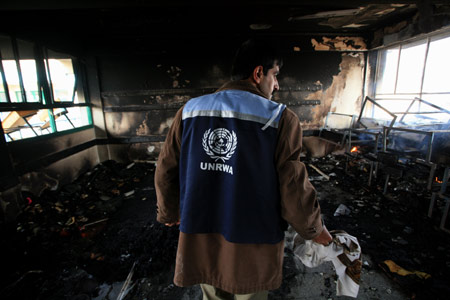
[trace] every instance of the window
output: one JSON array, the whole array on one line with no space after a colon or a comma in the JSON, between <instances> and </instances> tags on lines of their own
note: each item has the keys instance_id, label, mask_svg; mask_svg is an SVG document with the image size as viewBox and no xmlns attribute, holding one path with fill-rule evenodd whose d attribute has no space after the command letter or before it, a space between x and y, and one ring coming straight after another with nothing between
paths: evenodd
<instances>
[{"instance_id":1,"label":"window","mask_svg":"<svg viewBox=\"0 0 450 300\"><path fill-rule=\"evenodd\" d=\"M450 68L450 60L448 56L450 52L450 33L442 35L433 36L417 41L385 49L379 51L378 56L377 69L375 81L375 101L398 116L404 116L401 120L408 124L443 122L449 122L450 114L443 112L439 108L450 110L450 77L446 74ZM381 117L381 111L371 111L372 116L376 118ZM400 113L407 111L411 113L406 115ZM425 101L416 101L420 99Z\"/></svg>"},{"instance_id":2,"label":"window","mask_svg":"<svg viewBox=\"0 0 450 300\"><path fill-rule=\"evenodd\" d=\"M83 80L83 73L76 58L38 46L32 43L5 36L0 36L0 117L7 141L12 141L46 135L85 127L91 125L91 113L84 89Z\"/></svg>"},{"instance_id":3,"label":"window","mask_svg":"<svg viewBox=\"0 0 450 300\"><path fill-rule=\"evenodd\" d=\"M75 84L75 77L73 69L72 62L70 59L52 59L48 60L48 70L50 76L51 74L52 81L51 79L53 90L53 98L55 102L73 102L76 91L74 88Z\"/></svg>"}]
</instances>

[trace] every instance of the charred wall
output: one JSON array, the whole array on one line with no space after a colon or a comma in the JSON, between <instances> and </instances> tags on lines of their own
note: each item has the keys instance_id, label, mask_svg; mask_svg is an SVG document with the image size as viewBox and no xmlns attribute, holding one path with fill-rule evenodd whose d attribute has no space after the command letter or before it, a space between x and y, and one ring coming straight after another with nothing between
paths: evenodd
<instances>
[{"instance_id":1,"label":"charred wall","mask_svg":"<svg viewBox=\"0 0 450 300\"><path fill-rule=\"evenodd\" d=\"M191 98L213 92L223 84L229 80L230 68L235 50L244 39L238 40L229 39L229 42L209 41L197 43L191 48L181 45L172 45L172 49L159 53L134 55L128 52L117 55L102 54L98 58L98 69L107 135L112 142L109 147L111 158L119 160L156 160L161 145L178 109ZM281 90L274 95L274 100L284 103L296 113L306 129L319 129L328 111L337 111L345 113L356 113L359 109L363 84L364 59L366 47L362 38L350 37L304 37L300 38L276 38L283 53L284 64L279 77Z\"/></svg>"},{"instance_id":2,"label":"charred wall","mask_svg":"<svg viewBox=\"0 0 450 300\"><path fill-rule=\"evenodd\" d=\"M99 58L99 70L101 86L101 95L104 107L104 115L107 135L112 142L109 148L112 157L118 160L156 159L160 146L176 112L186 101L193 97L212 92L226 81L228 71L226 69L230 62L222 60L228 58L205 56L191 51L171 54L104 56Z\"/></svg>"}]
</instances>

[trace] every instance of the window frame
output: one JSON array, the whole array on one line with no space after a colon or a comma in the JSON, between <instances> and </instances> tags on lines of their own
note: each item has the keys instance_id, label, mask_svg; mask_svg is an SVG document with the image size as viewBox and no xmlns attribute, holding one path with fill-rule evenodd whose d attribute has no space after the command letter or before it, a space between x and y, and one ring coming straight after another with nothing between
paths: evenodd
<instances>
[{"instance_id":1,"label":"window frame","mask_svg":"<svg viewBox=\"0 0 450 300\"><path fill-rule=\"evenodd\" d=\"M431 43L438 40L450 38L450 30L445 30L399 42L375 49L377 51L376 56L375 71L373 74L371 93L374 99L382 104L383 100L394 101L414 101L415 98L422 99L427 99L427 96L447 95L450 102L450 90L445 92L439 91L424 91L424 86L430 47ZM401 72L400 67L402 49L406 49L414 45L422 44L426 44L423 64L420 76L420 87L418 92L398 92L399 73ZM398 49L398 54L395 71L395 80L392 92L388 91L377 92L379 83L383 85L387 84L382 81L383 75L381 73L385 68L384 64L387 62L382 58L388 50ZM371 117L376 117L374 111L371 112ZM422 109L421 104L419 101L419 113Z\"/></svg>"},{"instance_id":2,"label":"window frame","mask_svg":"<svg viewBox=\"0 0 450 300\"><path fill-rule=\"evenodd\" d=\"M19 80L21 98L22 102L11 102L10 93L3 66L3 59L0 48L0 83L3 88L7 102L0 102L0 112L20 111L37 110L37 111L47 109L52 132L47 134L13 140L6 141L12 143L25 140L44 139L85 130L89 128L93 128L93 125L91 105L87 88L86 73L84 67L77 58L61 52L67 59L71 59L74 75L74 87L71 101L54 102L54 92L51 79L49 63L48 48L40 45L32 41L34 59L36 66L39 102L27 102L27 92L34 92L25 90L20 65L20 57L18 47L17 38L13 36L3 35L5 37L10 39L18 74ZM57 129L54 109L62 108L66 110L73 107L85 107L87 115L88 124L71 129L61 130ZM84 103L74 103L75 95L84 100Z\"/></svg>"}]
</instances>

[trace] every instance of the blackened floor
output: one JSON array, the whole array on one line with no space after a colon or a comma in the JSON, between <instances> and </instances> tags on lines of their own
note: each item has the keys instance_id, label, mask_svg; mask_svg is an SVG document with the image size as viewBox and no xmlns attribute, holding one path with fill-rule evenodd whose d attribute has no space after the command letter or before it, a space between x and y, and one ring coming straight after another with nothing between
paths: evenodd
<instances>
[{"instance_id":1,"label":"blackened floor","mask_svg":"<svg viewBox=\"0 0 450 300\"><path fill-rule=\"evenodd\" d=\"M199 287L180 288L173 285L172 281L178 232L177 228L168 228L156 222L156 201L153 181L154 163L133 163L123 164L108 160L82 176L71 184L54 191L46 191L41 195L23 194L29 203L16 223L1 227L1 270L0 293L3 299L117 299L120 294L126 299L202 299ZM387 193L383 195L383 174L371 187L367 186L368 171L364 162L355 161L348 165L345 156L329 156L321 159L304 159L308 166L313 165L331 177L327 180L313 169L308 167L310 178L317 189L325 223L330 230L336 229L343 230L358 238L362 249L363 268L358 299L448 299L450 272L450 235L438 229L441 204L436 205L436 216L431 219L426 216L430 194L417 179L392 180ZM269 299L336 299L336 277L331 263L312 269L305 267L293 254L291 247L292 232L287 232L283 284L280 289L270 292ZM424 280L415 274L404 276L388 271L384 262L389 259L407 271L419 271L432 276ZM348 214L334 215L341 203L348 208Z\"/></svg>"}]
</instances>

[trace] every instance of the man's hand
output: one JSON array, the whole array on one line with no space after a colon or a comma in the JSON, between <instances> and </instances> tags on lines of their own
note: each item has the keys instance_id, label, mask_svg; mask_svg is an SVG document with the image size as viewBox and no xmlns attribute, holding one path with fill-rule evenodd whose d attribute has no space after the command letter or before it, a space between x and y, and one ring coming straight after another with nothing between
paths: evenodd
<instances>
[{"instance_id":1,"label":"man's hand","mask_svg":"<svg viewBox=\"0 0 450 300\"><path fill-rule=\"evenodd\" d=\"M180 221L176 222L170 223L165 223L165 226L171 227L175 225L179 225L180 223Z\"/></svg>"},{"instance_id":2,"label":"man's hand","mask_svg":"<svg viewBox=\"0 0 450 300\"><path fill-rule=\"evenodd\" d=\"M325 226L323 226L323 231L317 237L313 239L313 243L314 242L327 246L328 246L331 241L332 241L332 237L331 235Z\"/></svg>"}]
</instances>

